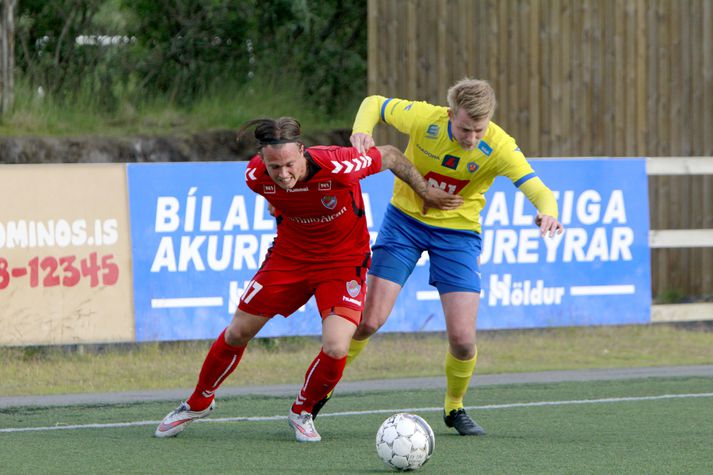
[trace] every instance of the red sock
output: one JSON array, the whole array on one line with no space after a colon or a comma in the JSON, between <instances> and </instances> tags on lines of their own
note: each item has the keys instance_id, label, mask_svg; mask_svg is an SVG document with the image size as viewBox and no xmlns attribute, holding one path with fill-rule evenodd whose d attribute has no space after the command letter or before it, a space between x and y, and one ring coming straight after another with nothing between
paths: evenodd
<instances>
[{"instance_id":1,"label":"red sock","mask_svg":"<svg viewBox=\"0 0 713 475\"><path fill-rule=\"evenodd\" d=\"M212 345L204 361L195 390L187 401L192 410L199 411L206 409L214 399L214 392L227 377L234 371L241 359L246 346L238 347L229 345L225 341L225 329Z\"/></svg>"},{"instance_id":2,"label":"red sock","mask_svg":"<svg viewBox=\"0 0 713 475\"><path fill-rule=\"evenodd\" d=\"M342 358L336 359L329 356L322 350L309 367L305 376L305 382L299 394L292 407L293 412L299 414L303 411L311 412L315 403L323 399L331 391L332 391L341 378L343 373L346 361L346 356Z\"/></svg>"}]
</instances>

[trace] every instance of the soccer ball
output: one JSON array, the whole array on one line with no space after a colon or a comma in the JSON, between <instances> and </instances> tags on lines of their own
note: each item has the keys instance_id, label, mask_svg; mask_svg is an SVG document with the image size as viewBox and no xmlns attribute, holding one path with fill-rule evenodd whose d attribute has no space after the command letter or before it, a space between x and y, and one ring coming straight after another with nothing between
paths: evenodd
<instances>
[{"instance_id":1,"label":"soccer ball","mask_svg":"<svg viewBox=\"0 0 713 475\"><path fill-rule=\"evenodd\" d=\"M389 467L399 470L413 470L417 469L427 462L432 455L435 445L435 438L432 429L424 419L417 415L405 413L398 413L385 420L380 427L376 436L376 447L378 455Z\"/></svg>"}]
</instances>

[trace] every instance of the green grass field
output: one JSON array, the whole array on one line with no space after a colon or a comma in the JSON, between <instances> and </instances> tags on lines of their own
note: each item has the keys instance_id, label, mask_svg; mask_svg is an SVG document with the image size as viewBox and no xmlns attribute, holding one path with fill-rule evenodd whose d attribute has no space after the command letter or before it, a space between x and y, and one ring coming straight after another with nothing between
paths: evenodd
<instances>
[{"instance_id":1,"label":"green grass field","mask_svg":"<svg viewBox=\"0 0 713 475\"><path fill-rule=\"evenodd\" d=\"M441 422L442 390L390 391L336 395L316 421L324 441L317 444L298 444L284 417L292 400L287 397L219 398L217 410L208 420L197 422L176 439L156 439L151 436L156 424L178 401L105 406L35 407L0 410L0 456L3 473L385 473L390 470L377 458L374 443L376 429L388 415L404 410L422 415L432 426L437 439L433 457L420 471L426 473L710 473L713 468L713 378L650 378L641 380L487 386L473 390L466 401L474 406L470 411L490 433L484 438L459 437Z\"/></svg>"}]
</instances>

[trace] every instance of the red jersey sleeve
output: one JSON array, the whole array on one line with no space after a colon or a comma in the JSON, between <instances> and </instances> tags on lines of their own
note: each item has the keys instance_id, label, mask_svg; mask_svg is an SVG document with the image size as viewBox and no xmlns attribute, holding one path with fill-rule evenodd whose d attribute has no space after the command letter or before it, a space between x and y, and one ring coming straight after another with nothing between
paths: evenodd
<instances>
[{"instance_id":1,"label":"red jersey sleeve","mask_svg":"<svg viewBox=\"0 0 713 475\"><path fill-rule=\"evenodd\" d=\"M258 181L261 175L265 173L265 167L263 162L259 155L255 155L250 161L247 166L245 174L245 178L247 186L253 191L257 192L258 185Z\"/></svg>"},{"instance_id":2,"label":"red jersey sleeve","mask_svg":"<svg viewBox=\"0 0 713 475\"><path fill-rule=\"evenodd\" d=\"M382 159L381 154L377 148L373 147L364 155L360 155L356 149L352 147L324 146L318 146L314 147L310 147L308 151L318 166L333 176L335 180L345 183L353 183L370 175L380 172L382 167Z\"/></svg>"}]
</instances>

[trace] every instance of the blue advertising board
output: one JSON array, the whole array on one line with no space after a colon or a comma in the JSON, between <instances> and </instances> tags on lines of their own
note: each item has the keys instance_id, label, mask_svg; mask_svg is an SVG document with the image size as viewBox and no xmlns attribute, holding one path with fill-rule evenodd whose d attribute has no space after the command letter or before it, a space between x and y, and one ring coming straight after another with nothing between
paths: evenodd
<instances>
[{"instance_id":1,"label":"blue advertising board","mask_svg":"<svg viewBox=\"0 0 713 475\"><path fill-rule=\"evenodd\" d=\"M543 239L534 223L535 209L507 178L499 177L486 194L487 203L481 215L483 246L481 257L482 291L478 319L478 329L533 328L537 327L649 323L651 306L648 192L645 159L615 158L594 158L590 159L539 159L531 162L537 174L556 195L565 234ZM405 286L393 311L382 331L443 331L445 327L437 292L428 286L428 262L424 256ZM374 209L375 216L381 215Z\"/></svg>"},{"instance_id":2,"label":"blue advertising board","mask_svg":"<svg viewBox=\"0 0 713 475\"><path fill-rule=\"evenodd\" d=\"M245 183L246 162L151 164L129 164L127 168L132 241L136 341L210 339L218 335L230 320L243 289L255 273L275 235L275 221L268 213L265 200L248 189ZM278 317L259 336L270 336L292 334L319 334L318 318L294 318L290 320L291 328L284 328L285 321Z\"/></svg>"},{"instance_id":3,"label":"blue advertising board","mask_svg":"<svg viewBox=\"0 0 713 475\"><path fill-rule=\"evenodd\" d=\"M549 326L639 323L650 321L650 266L649 261L647 184L644 159L555 159L532 162L537 173L557 195L565 235L542 239L533 223L535 210L507 179L497 179L487 195L488 203L481 216L484 243L481 259L483 289L478 325L480 329L544 327ZM258 268L275 234L275 222L268 214L265 200L248 189L244 181L246 162L214 163L128 164L128 169L137 341L212 339L229 323L242 292ZM384 331L439 331L446 330L436 290L428 285L428 260L425 254L404 288ZM313 300L289 318L275 317L257 336L320 335L320 320ZM387 172L362 180L368 223L373 242L390 197L393 176Z\"/></svg>"}]
</instances>

